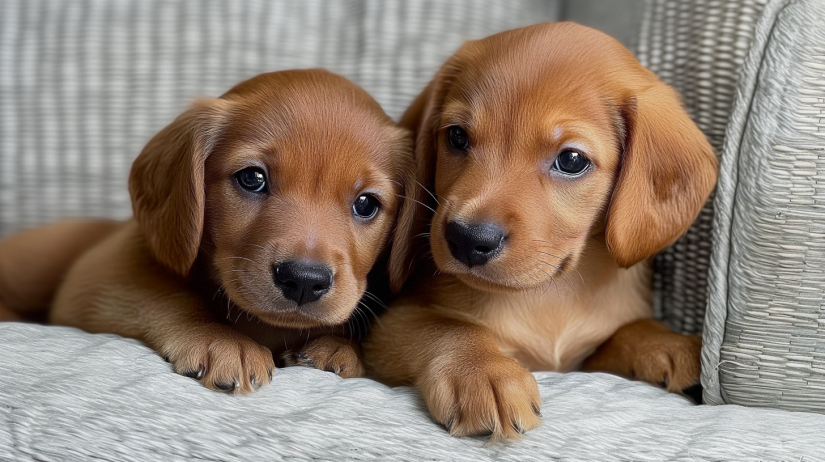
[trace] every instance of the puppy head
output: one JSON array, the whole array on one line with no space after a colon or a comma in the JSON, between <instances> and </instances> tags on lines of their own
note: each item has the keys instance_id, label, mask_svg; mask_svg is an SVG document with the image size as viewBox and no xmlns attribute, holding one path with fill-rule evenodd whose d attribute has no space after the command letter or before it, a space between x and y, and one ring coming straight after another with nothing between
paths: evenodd
<instances>
[{"instance_id":1,"label":"puppy head","mask_svg":"<svg viewBox=\"0 0 825 462\"><path fill-rule=\"evenodd\" d=\"M276 326L298 328L340 324L347 320L365 291L367 274L387 246L398 213L403 206L401 197L413 178L411 144L407 131L397 127L370 96L346 79L321 70L266 73L239 84L220 98L199 101L151 140L133 165L130 187L135 214L154 258L182 276L187 276L197 260L235 305Z\"/></svg>"},{"instance_id":2,"label":"puppy head","mask_svg":"<svg viewBox=\"0 0 825 462\"><path fill-rule=\"evenodd\" d=\"M577 264L584 250L595 241L603 241L619 266L628 267L668 246L690 226L715 184L717 162L711 147L680 105L677 94L642 66L622 45L602 33L569 22L519 28L464 45L444 66L401 121L415 131L419 181L432 189L438 199L431 201L437 208L430 230L433 258L440 269L481 290L518 290L543 285Z\"/></svg>"}]
</instances>

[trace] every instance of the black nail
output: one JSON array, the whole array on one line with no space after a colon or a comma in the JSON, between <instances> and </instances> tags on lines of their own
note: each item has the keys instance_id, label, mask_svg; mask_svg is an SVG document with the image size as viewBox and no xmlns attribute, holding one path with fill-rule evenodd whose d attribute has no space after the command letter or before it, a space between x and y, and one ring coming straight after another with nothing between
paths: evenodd
<instances>
[{"instance_id":1,"label":"black nail","mask_svg":"<svg viewBox=\"0 0 825 462\"><path fill-rule=\"evenodd\" d=\"M451 432L456 421L456 414L452 415L448 421L445 425L446 429Z\"/></svg>"},{"instance_id":2,"label":"black nail","mask_svg":"<svg viewBox=\"0 0 825 462\"><path fill-rule=\"evenodd\" d=\"M198 370L194 370L190 369L182 371L181 375L197 380L199 380L203 378L205 371L203 365L199 365Z\"/></svg>"},{"instance_id":3,"label":"black nail","mask_svg":"<svg viewBox=\"0 0 825 462\"><path fill-rule=\"evenodd\" d=\"M273 369L269 369L271 370L268 370L268 376L270 381L272 380L273 376L274 369L273 371Z\"/></svg>"},{"instance_id":4,"label":"black nail","mask_svg":"<svg viewBox=\"0 0 825 462\"><path fill-rule=\"evenodd\" d=\"M542 416L539 405L532 403L531 405L533 413L538 417L542 417Z\"/></svg>"},{"instance_id":5,"label":"black nail","mask_svg":"<svg viewBox=\"0 0 825 462\"><path fill-rule=\"evenodd\" d=\"M302 352L298 352L294 354L295 359L295 363L300 366L309 367L313 368L317 366L316 362L308 356ZM330 372L335 372L330 370L326 369Z\"/></svg>"},{"instance_id":6,"label":"black nail","mask_svg":"<svg viewBox=\"0 0 825 462\"><path fill-rule=\"evenodd\" d=\"M216 388L222 391L227 391L225 392L231 391L235 389L235 383L236 382L233 381L229 382L215 382L214 384L215 388Z\"/></svg>"},{"instance_id":7,"label":"black nail","mask_svg":"<svg viewBox=\"0 0 825 462\"><path fill-rule=\"evenodd\" d=\"M669 381L667 377L665 377L662 381L658 383L660 387L666 388L668 387Z\"/></svg>"}]
</instances>

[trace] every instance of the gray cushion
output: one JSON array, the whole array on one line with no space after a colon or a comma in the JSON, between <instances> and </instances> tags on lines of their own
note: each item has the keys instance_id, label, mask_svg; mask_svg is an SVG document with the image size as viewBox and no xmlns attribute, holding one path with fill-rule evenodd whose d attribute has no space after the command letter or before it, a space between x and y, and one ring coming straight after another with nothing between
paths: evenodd
<instances>
[{"instance_id":1,"label":"gray cushion","mask_svg":"<svg viewBox=\"0 0 825 462\"><path fill-rule=\"evenodd\" d=\"M717 193L710 294L703 349L703 381L707 402L731 403L825 412L825 218L825 50L825 3L819 0L773 0L767 6L759 24L738 85L733 115L727 132Z\"/></svg>"},{"instance_id":2,"label":"gray cushion","mask_svg":"<svg viewBox=\"0 0 825 462\"><path fill-rule=\"evenodd\" d=\"M89 335L73 329L6 323L0 329L0 460L84 461L89 460L141 461L202 460L227 461L267 460L510 461L541 460L824 460L825 415L728 406L694 406L682 397L639 383L604 374L537 374L542 398L543 425L525 435L522 441L488 446L485 438L454 438L430 419L419 396L410 387L391 389L367 379L342 380L335 375L313 369L291 368L277 370L272 383L251 396L232 396L207 390L195 381L173 373L170 365L140 343L110 335Z\"/></svg>"}]
</instances>

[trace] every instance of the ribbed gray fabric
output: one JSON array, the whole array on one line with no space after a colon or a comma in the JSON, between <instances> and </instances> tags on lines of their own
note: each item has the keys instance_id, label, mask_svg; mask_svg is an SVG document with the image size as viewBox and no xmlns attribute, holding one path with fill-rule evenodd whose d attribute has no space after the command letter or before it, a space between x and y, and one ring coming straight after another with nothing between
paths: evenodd
<instances>
[{"instance_id":1,"label":"ribbed gray fabric","mask_svg":"<svg viewBox=\"0 0 825 462\"><path fill-rule=\"evenodd\" d=\"M772 0L757 27L757 37L746 61L724 150L722 171L717 194L712 279L703 354L705 397L710 402L779 407L787 409L825 412L825 223L823 180L825 176L825 2L814 0Z\"/></svg>"},{"instance_id":2,"label":"ribbed gray fabric","mask_svg":"<svg viewBox=\"0 0 825 462\"><path fill-rule=\"evenodd\" d=\"M404 1L366 0L82 0L0 0L0 235L65 217L101 216L121 219L131 214L126 181L131 162L151 136L171 120L196 96L219 96L236 83L262 72L293 68L324 67L348 77L368 90L395 119L429 80L441 63L466 40L534 23L558 20L558 0L426 0Z\"/></svg>"},{"instance_id":3,"label":"ribbed gray fabric","mask_svg":"<svg viewBox=\"0 0 825 462\"><path fill-rule=\"evenodd\" d=\"M747 52L754 28L766 0L649 0L640 31L636 53L641 63L679 91L686 109L718 153L721 149L728 120L731 111L739 70ZM654 267L654 301L657 313L672 329L685 333L701 334L707 299L707 280L711 249L711 234L713 215L713 198L711 198L689 231L671 247L656 257Z\"/></svg>"},{"instance_id":4,"label":"ribbed gray fabric","mask_svg":"<svg viewBox=\"0 0 825 462\"><path fill-rule=\"evenodd\" d=\"M272 383L251 396L232 396L208 390L191 379L173 373L169 364L140 343L110 335L92 335L68 328L0 323L0 459L4 461L194 461L467 461L714 461L725 460L802 461L825 460L825 415L728 406L694 406L685 399L652 386L604 374L536 374L542 399L543 423L516 442L488 445L485 438L454 438L430 419L418 394L408 387L389 388L367 379L342 380L331 373L296 367L277 370Z\"/></svg>"}]
</instances>

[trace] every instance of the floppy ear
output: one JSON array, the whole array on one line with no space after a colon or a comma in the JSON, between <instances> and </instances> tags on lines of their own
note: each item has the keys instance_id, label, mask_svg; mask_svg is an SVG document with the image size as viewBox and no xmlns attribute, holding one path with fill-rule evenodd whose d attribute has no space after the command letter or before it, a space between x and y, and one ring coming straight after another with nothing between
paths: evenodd
<instances>
[{"instance_id":1,"label":"floppy ear","mask_svg":"<svg viewBox=\"0 0 825 462\"><path fill-rule=\"evenodd\" d=\"M135 217L150 250L155 259L182 276L187 275L197 255L202 235L204 208L204 162L216 143L228 114L229 101L216 99L204 99L196 102L185 112L151 139L134 162L130 173L129 188Z\"/></svg>"},{"instance_id":2,"label":"floppy ear","mask_svg":"<svg viewBox=\"0 0 825 462\"><path fill-rule=\"evenodd\" d=\"M414 101L403 116L400 125L412 131L414 143L412 175L404 182L404 200L398 215L397 223L393 238L388 270L390 278L390 288L395 293L399 292L414 268L416 258L429 243L422 234L427 232L433 213L437 206L437 202L433 196L435 192L434 183L436 158L437 154L435 133L445 98L449 88L449 81L455 66L451 65L452 59L443 65L432 81Z\"/></svg>"},{"instance_id":3,"label":"floppy ear","mask_svg":"<svg viewBox=\"0 0 825 462\"><path fill-rule=\"evenodd\" d=\"M657 80L653 86L632 96L624 105L622 109L625 132L623 157L607 215L606 240L609 251L621 267L629 267L667 247L688 229L705 203L716 182L718 162L712 148L702 133L685 112L675 91Z\"/></svg>"}]
</instances>

